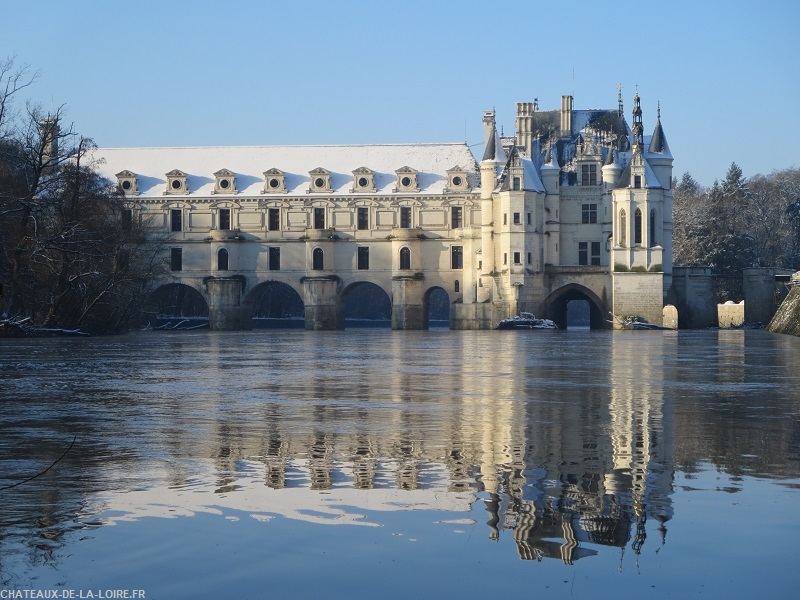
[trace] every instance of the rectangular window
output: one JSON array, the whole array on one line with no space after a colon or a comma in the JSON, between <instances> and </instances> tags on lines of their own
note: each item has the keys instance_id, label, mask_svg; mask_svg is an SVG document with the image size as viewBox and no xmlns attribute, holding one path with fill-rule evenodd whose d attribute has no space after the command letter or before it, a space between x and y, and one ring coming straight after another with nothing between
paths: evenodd
<instances>
[{"instance_id":1,"label":"rectangular window","mask_svg":"<svg viewBox=\"0 0 800 600\"><path fill-rule=\"evenodd\" d=\"M280 247L269 247L268 256L269 266L269 270L280 270Z\"/></svg>"},{"instance_id":2,"label":"rectangular window","mask_svg":"<svg viewBox=\"0 0 800 600\"><path fill-rule=\"evenodd\" d=\"M579 254L578 261L579 265L588 265L588 242L579 242Z\"/></svg>"},{"instance_id":3,"label":"rectangular window","mask_svg":"<svg viewBox=\"0 0 800 600\"><path fill-rule=\"evenodd\" d=\"M130 231L132 228L132 209L123 209L121 215L121 226L123 231Z\"/></svg>"},{"instance_id":4,"label":"rectangular window","mask_svg":"<svg viewBox=\"0 0 800 600\"><path fill-rule=\"evenodd\" d=\"M231 209L219 209L219 230L231 230Z\"/></svg>"},{"instance_id":5,"label":"rectangular window","mask_svg":"<svg viewBox=\"0 0 800 600\"><path fill-rule=\"evenodd\" d=\"M641 177L640 175L636 175L635 177L634 175L634 188L641 188Z\"/></svg>"},{"instance_id":6,"label":"rectangular window","mask_svg":"<svg viewBox=\"0 0 800 600\"><path fill-rule=\"evenodd\" d=\"M590 224L597 223L597 204L582 204L582 224Z\"/></svg>"},{"instance_id":7,"label":"rectangular window","mask_svg":"<svg viewBox=\"0 0 800 600\"><path fill-rule=\"evenodd\" d=\"M527 224L530 225L532 221L531 214L532 213L527 213Z\"/></svg>"},{"instance_id":8,"label":"rectangular window","mask_svg":"<svg viewBox=\"0 0 800 600\"><path fill-rule=\"evenodd\" d=\"M519 252L514 252L513 255L514 264L521 264L521 253Z\"/></svg>"},{"instance_id":9,"label":"rectangular window","mask_svg":"<svg viewBox=\"0 0 800 600\"><path fill-rule=\"evenodd\" d=\"M600 242L591 242L591 264L600 266Z\"/></svg>"},{"instance_id":10,"label":"rectangular window","mask_svg":"<svg viewBox=\"0 0 800 600\"><path fill-rule=\"evenodd\" d=\"M503 215L503 225L507 225L507 215L505 212Z\"/></svg>"},{"instance_id":11,"label":"rectangular window","mask_svg":"<svg viewBox=\"0 0 800 600\"><path fill-rule=\"evenodd\" d=\"M172 271L182 271L182 248L171 248L170 267Z\"/></svg>"},{"instance_id":12,"label":"rectangular window","mask_svg":"<svg viewBox=\"0 0 800 600\"><path fill-rule=\"evenodd\" d=\"M325 207L318 207L313 209L313 229L325 229Z\"/></svg>"},{"instance_id":13,"label":"rectangular window","mask_svg":"<svg viewBox=\"0 0 800 600\"><path fill-rule=\"evenodd\" d=\"M521 181L520 177L514 177L512 186L514 191L519 191L521 188Z\"/></svg>"},{"instance_id":14,"label":"rectangular window","mask_svg":"<svg viewBox=\"0 0 800 600\"><path fill-rule=\"evenodd\" d=\"M451 246L451 269L463 269L463 246Z\"/></svg>"},{"instance_id":15,"label":"rectangular window","mask_svg":"<svg viewBox=\"0 0 800 600\"><path fill-rule=\"evenodd\" d=\"M521 214L517 212L516 212L514 213L513 214L513 223L516 224L521 224Z\"/></svg>"},{"instance_id":16,"label":"rectangular window","mask_svg":"<svg viewBox=\"0 0 800 600\"><path fill-rule=\"evenodd\" d=\"M276 231L280 230L280 209L276 208L268 208L268 230L272 231Z\"/></svg>"},{"instance_id":17,"label":"rectangular window","mask_svg":"<svg viewBox=\"0 0 800 600\"><path fill-rule=\"evenodd\" d=\"M400 207L400 228L406 229L411 228L411 207Z\"/></svg>"},{"instance_id":18,"label":"rectangular window","mask_svg":"<svg viewBox=\"0 0 800 600\"><path fill-rule=\"evenodd\" d=\"M503 256L503 265L507 265L507 253L504 253Z\"/></svg>"},{"instance_id":19,"label":"rectangular window","mask_svg":"<svg viewBox=\"0 0 800 600\"><path fill-rule=\"evenodd\" d=\"M357 207L357 230L369 230L369 207Z\"/></svg>"},{"instance_id":20,"label":"rectangular window","mask_svg":"<svg viewBox=\"0 0 800 600\"><path fill-rule=\"evenodd\" d=\"M451 228L463 228L463 207L451 207Z\"/></svg>"},{"instance_id":21,"label":"rectangular window","mask_svg":"<svg viewBox=\"0 0 800 600\"><path fill-rule=\"evenodd\" d=\"M582 164L582 180L581 185L587 186L592 185L597 185L597 164Z\"/></svg>"},{"instance_id":22,"label":"rectangular window","mask_svg":"<svg viewBox=\"0 0 800 600\"><path fill-rule=\"evenodd\" d=\"M170 209L170 219L171 231L176 232L182 231L182 209Z\"/></svg>"},{"instance_id":23,"label":"rectangular window","mask_svg":"<svg viewBox=\"0 0 800 600\"><path fill-rule=\"evenodd\" d=\"M362 270L369 270L369 247L363 246L359 246L357 249L357 269Z\"/></svg>"},{"instance_id":24,"label":"rectangular window","mask_svg":"<svg viewBox=\"0 0 800 600\"><path fill-rule=\"evenodd\" d=\"M527 254L527 264L532 264L532 254L533 253L529 252Z\"/></svg>"}]
</instances>

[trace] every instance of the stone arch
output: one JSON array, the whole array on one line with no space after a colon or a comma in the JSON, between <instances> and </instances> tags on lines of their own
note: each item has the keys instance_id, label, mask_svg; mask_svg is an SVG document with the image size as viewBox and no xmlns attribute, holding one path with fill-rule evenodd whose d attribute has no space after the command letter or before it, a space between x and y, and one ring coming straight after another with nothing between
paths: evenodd
<instances>
[{"instance_id":1,"label":"stone arch","mask_svg":"<svg viewBox=\"0 0 800 600\"><path fill-rule=\"evenodd\" d=\"M362 326L391 327L392 297L390 292L385 289L383 285L368 279L363 279L348 283L339 294L340 305L345 326L355 327Z\"/></svg>"},{"instance_id":2,"label":"stone arch","mask_svg":"<svg viewBox=\"0 0 800 600\"><path fill-rule=\"evenodd\" d=\"M207 322L209 314L209 306L205 293L192 285L174 282L162 285L151 292L144 304L142 312L142 325L150 324L154 327L185 320Z\"/></svg>"},{"instance_id":3,"label":"stone arch","mask_svg":"<svg viewBox=\"0 0 800 600\"><path fill-rule=\"evenodd\" d=\"M284 281L274 280L269 280L260 283L253 287L245 296L242 303L241 317L243 326L248 327L271 328L303 328L305 320L305 308L303 298L303 289Z\"/></svg>"},{"instance_id":4,"label":"stone arch","mask_svg":"<svg viewBox=\"0 0 800 600\"><path fill-rule=\"evenodd\" d=\"M561 287L549 294L543 303L544 317L552 320L562 329L567 329L567 303L573 300L583 300L588 301L590 309L590 329L607 329L611 327L611 315L604 303L591 289L576 283L572 283Z\"/></svg>"},{"instance_id":5,"label":"stone arch","mask_svg":"<svg viewBox=\"0 0 800 600\"><path fill-rule=\"evenodd\" d=\"M448 328L450 325L450 307L451 301L450 296L445 288L440 286L432 286L425 291L423 298L423 323L426 328L430 328L431 324L435 326L443 326L446 321Z\"/></svg>"}]
</instances>

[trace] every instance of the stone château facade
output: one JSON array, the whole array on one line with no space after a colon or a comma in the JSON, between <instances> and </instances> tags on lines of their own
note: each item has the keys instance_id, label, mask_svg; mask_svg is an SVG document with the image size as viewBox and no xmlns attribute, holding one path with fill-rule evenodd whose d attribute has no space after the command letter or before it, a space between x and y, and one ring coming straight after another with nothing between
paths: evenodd
<instances>
[{"instance_id":1,"label":"stone ch\u00e2teau facade","mask_svg":"<svg viewBox=\"0 0 800 600\"><path fill-rule=\"evenodd\" d=\"M131 218L141 219L168 235L169 278L159 284L189 286L207 302L213 329L248 327L253 304L264 286L279 284L294 290L303 302L306 329L343 328L342 298L355 286L369 283L382 289L391 300L394 329L427 328L428 298L434 289L444 289L450 301L450 326L458 329L493 328L503 319L525 310L565 325L567 301L588 300L593 327L605 327L617 317L635 316L660 325L664 300L671 284L672 158L659 119L651 136L644 136L640 99L636 93L631 126L624 119L621 96L616 110L574 110L572 96L563 96L560 110L540 111L536 102L517 104L516 136L507 138L498 135L494 110L484 113L486 140L484 156L478 165L466 144L157 148L97 149L98 169L126 195Z\"/></svg>"}]
</instances>

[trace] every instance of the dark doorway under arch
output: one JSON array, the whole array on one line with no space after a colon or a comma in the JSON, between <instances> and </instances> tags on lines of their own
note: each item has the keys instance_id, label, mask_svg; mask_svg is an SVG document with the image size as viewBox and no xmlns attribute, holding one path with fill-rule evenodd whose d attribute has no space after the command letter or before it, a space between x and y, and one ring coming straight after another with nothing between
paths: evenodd
<instances>
[{"instance_id":1,"label":"dark doorway under arch","mask_svg":"<svg viewBox=\"0 0 800 600\"><path fill-rule=\"evenodd\" d=\"M367 282L360 282L348 286L343 292L341 297L345 328L354 327L368 327L391 328L392 303L390 297L380 286Z\"/></svg>"},{"instance_id":2,"label":"dark doorway under arch","mask_svg":"<svg viewBox=\"0 0 800 600\"><path fill-rule=\"evenodd\" d=\"M161 286L151 293L143 309L142 325L150 325L154 328L173 329L182 329L199 326L207 326L209 313L208 305L202 294L189 285L178 283L171 283Z\"/></svg>"},{"instance_id":3,"label":"dark doorway under arch","mask_svg":"<svg viewBox=\"0 0 800 600\"><path fill-rule=\"evenodd\" d=\"M599 298L590 290L578 284L569 284L550 294L544 303L545 311L545 317L554 321L560 329L569 329L570 313L575 312L575 320L585 306L581 303L588 303L588 326L592 329L606 329L610 327L609 321L610 315ZM576 306L571 312L568 305L575 302Z\"/></svg>"},{"instance_id":4,"label":"dark doorway under arch","mask_svg":"<svg viewBox=\"0 0 800 600\"><path fill-rule=\"evenodd\" d=\"M251 326L255 328L303 328L305 321L305 309L303 301L297 291L287 284L276 281L268 281L255 286L247 295L243 304L243 315L249 315Z\"/></svg>"},{"instance_id":5,"label":"dark doorway under arch","mask_svg":"<svg viewBox=\"0 0 800 600\"><path fill-rule=\"evenodd\" d=\"M426 292L424 302L424 318L426 327L431 328L450 328L450 299L447 292L444 288L436 286L431 288Z\"/></svg>"}]
</instances>

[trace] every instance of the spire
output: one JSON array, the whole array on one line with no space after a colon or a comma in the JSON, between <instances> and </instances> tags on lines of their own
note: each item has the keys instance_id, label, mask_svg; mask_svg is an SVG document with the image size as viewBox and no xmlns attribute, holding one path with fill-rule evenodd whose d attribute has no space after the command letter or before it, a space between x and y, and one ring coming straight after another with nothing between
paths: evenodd
<instances>
[{"instance_id":1,"label":"spire","mask_svg":"<svg viewBox=\"0 0 800 600\"><path fill-rule=\"evenodd\" d=\"M617 84L618 94L618 117L622 119L624 112L623 105L622 88L621 84Z\"/></svg>"},{"instance_id":2,"label":"spire","mask_svg":"<svg viewBox=\"0 0 800 600\"><path fill-rule=\"evenodd\" d=\"M657 116L658 114L657 123L648 148L648 153L654 154L655 153L663 155L666 157L671 157L671 153L664 133L660 119L660 103L659 101Z\"/></svg>"},{"instance_id":3,"label":"spire","mask_svg":"<svg viewBox=\"0 0 800 600\"><path fill-rule=\"evenodd\" d=\"M638 93L638 86L637 84L636 93L634 98L633 119L631 129L633 136L633 146L641 146L643 143L643 135L642 112L640 105L640 99Z\"/></svg>"},{"instance_id":4,"label":"spire","mask_svg":"<svg viewBox=\"0 0 800 600\"><path fill-rule=\"evenodd\" d=\"M489 136L485 147L485 151L482 160L484 161L489 160L493 160L495 155L496 149L496 129L493 123L492 126L492 130Z\"/></svg>"},{"instance_id":5,"label":"spire","mask_svg":"<svg viewBox=\"0 0 800 600\"><path fill-rule=\"evenodd\" d=\"M665 138L660 120L660 100L658 106L657 119L657 123L648 148L648 153L663 153L665 145Z\"/></svg>"}]
</instances>

